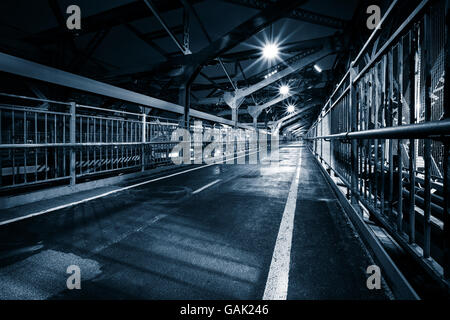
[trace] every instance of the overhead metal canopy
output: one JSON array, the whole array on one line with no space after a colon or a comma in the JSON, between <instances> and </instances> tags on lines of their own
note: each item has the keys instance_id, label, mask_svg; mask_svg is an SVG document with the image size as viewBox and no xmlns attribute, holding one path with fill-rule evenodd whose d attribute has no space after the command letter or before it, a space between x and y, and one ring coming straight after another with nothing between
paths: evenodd
<instances>
[{"instance_id":1,"label":"overhead metal canopy","mask_svg":"<svg viewBox=\"0 0 450 320\"><path fill-rule=\"evenodd\" d=\"M316 13L311 11L300 8L295 8L289 15L290 18L315 24L321 25L338 29L341 29L345 27L345 21L341 19L321 14ZM270 3L275 1L266 1L244 0L224 0L224 1L252 8L259 9L263 9L267 7Z\"/></svg>"},{"instance_id":2,"label":"overhead metal canopy","mask_svg":"<svg viewBox=\"0 0 450 320\"><path fill-rule=\"evenodd\" d=\"M297 111L282 118L276 121L270 122L269 122L268 126L272 127L272 131L279 131L279 130L282 126L292 122L298 119L302 116L304 116L306 112L316 106L315 102L311 102L305 106L301 108Z\"/></svg>"},{"instance_id":3,"label":"overhead metal canopy","mask_svg":"<svg viewBox=\"0 0 450 320\"><path fill-rule=\"evenodd\" d=\"M287 127L286 127L285 131L289 131L290 132L295 130L299 128L302 124L300 123L296 123L291 125Z\"/></svg>"},{"instance_id":4,"label":"overhead metal canopy","mask_svg":"<svg viewBox=\"0 0 450 320\"><path fill-rule=\"evenodd\" d=\"M161 72L166 73L174 70L178 70L178 74L174 74L172 78L173 83L180 84L186 83L190 78L196 74L200 67L241 43L274 22L285 16L295 8L306 2L306 0L282 0L272 3L266 8L239 25L221 37L212 42L208 46L196 53L189 55L175 57L154 67L150 71L134 75L138 77L151 73L156 73Z\"/></svg>"},{"instance_id":5,"label":"overhead metal canopy","mask_svg":"<svg viewBox=\"0 0 450 320\"><path fill-rule=\"evenodd\" d=\"M307 66L315 61L319 60L326 56L319 53L316 54L317 59L308 60L308 64L298 62L309 54L313 54L315 50L319 50L319 48L329 49L328 55L332 53L332 49L337 50L336 45L339 42L336 36L324 37L297 42L295 46L296 50L305 50L302 52L292 57L257 74L252 76L252 79L256 77L261 78L266 74L270 74L273 70L278 74L280 69L284 69L284 75L280 72L275 78L273 75L245 89L238 89L238 92L226 92L223 96L204 98L194 102L198 105L225 104L225 97L232 99L231 95L235 95L236 99L240 99L243 95L247 96L260 89L296 72ZM285 69L290 69L285 71Z\"/></svg>"},{"instance_id":6,"label":"overhead metal canopy","mask_svg":"<svg viewBox=\"0 0 450 320\"><path fill-rule=\"evenodd\" d=\"M239 100L240 100L253 93L305 67L309 65L322 59L327 56L331 53L331 48L330 43L321 49L311 49L297 56L298 60L293 63L288 65L288 67L272 75L261 81L256 84L244 89L239 89L234 92L226 92L224 95L224 99L227 104L232 108L239 104Z\"/></svg>"},{"instance_id":7,"label":"overhead metal canopy","mask_svg":"<svg viewBox=\"0 0 450 320\"><path fill-rule=\"evenodd\" d=\"M143 1L133 1L133 2L104 11L87 17L83 17L81 21L82 29L78 31L79 35L97 32L107 27L112 27L131 22L151 16L153 15L148 9ZM71 37L72 33L66 28L55 27L26 37L25 40L38 44L54 43L66 38ZM160 1L156 1L160 12L165 12L177 9L182 7L182 4L178 1L158 0ZM189 0L193 3L202 2L199 0Z\"/></svg>"},{"instance_id":8,"label":"overhead metal canopy","mask_svg":"<svg viewBox=\"0 0 450 320\"><path fill-rule=\"evenodd\" d=\"M286 95L279 95L274 99L267 102L261 105L255 106L248 106L247 109L248 113L254 118L257 118L263 110L282 101L296 94L297 94L297 92L293 92Z\"/></svg>"},{"instance_id":9,"label":"overhead metal canopy","mask_svg":"<svg viewBox=\"0 0 450 320\"><path fill-rule=\"evenodd\" d=\"M114 4L98 4L83 12L81 23L83 27L78 31L70 31L66 29L63 6L56 0L48 0L50 19L54 21L34 29L27 27L27 21L11 17L7 22L12 26L24 25L29 32L13 34L11 38L18 43L0 41L2 52L76 75L80 75L103 84L87 90L105 97L99 103L113 108L120 103L117 99L154 107L153 115L158 115L162 110L237 126L237 121L252 122L247 110L242 111L243 116L238 118L237 108L252 110L252 107L272 100L274 83L285 81L290 85L291 91L298 91L296 83L301 78L310 84L299 101L304 101L317 94L324 97L335 74L333 65L342 55L342 48L347 38L343 27L349 24L350 15L322 10L313 6L303 6L308 0L221 0L217 2L200 0L136 0ZM301 71L291 73L283 77L281 72L305 57L309 51L324 50L328 45L330 57L317 62L325 72L317 73L312 66L315 59ZM58 82L62 87L47 93L41 83L36 85L47 95L57 97L62 101L86 100L85 103L98 103L98 98L80 96L77 92L66 89L76 87ZM262 48L267 41L275 41L279 46L280 60L274 63L262 60ZM284 108L271 108L265 120L283 118ZM173 44L171 38L179 48L180 44L192 50L192 54L182 55ZM309 33L318 26L332 27L336 32L330 34L330 29ZM220 106L226 106L225 97L237 110L221 110ZM342 12L353 12L354 4L343 5ZM217 27L217 23L225 11L230 15ZM109 93L104 84L119 89ZM21 88L22 94L30 94L29 89ZM8 32L8 26L0 26L3 32ZM118 48L114 46L112 39L117 39ZM126 55L129 59L123 59L125 49ZM157 20L163 21L161 28Z\"/></svg>"}]
</instances>

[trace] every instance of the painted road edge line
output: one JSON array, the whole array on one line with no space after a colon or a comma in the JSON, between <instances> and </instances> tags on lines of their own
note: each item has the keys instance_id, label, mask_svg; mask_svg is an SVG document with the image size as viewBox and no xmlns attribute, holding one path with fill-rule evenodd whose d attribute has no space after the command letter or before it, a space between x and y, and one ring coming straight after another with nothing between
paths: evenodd
<instances>
[{"instance_id":1,"label":"painted road edge line","mask_svg":"<svg viewBox=\"0 0 450 320\"><path fill-rule=\"evenodd\" d=\"M289 277L290 259L295 213L301 167L302 153L302 149L300 149L295 175L291 184L287 200L283 214L273 254L268 276L263 297L263 300L286 300L287 298Z\"/></svg>"},{"instance_id":2,"label":"painted road edge line","mask_svg":"<svg viewBox=\"0 0 450 320\"><path fill-rule=\"evenodd\" d=\"M0 226L1 226L27 219L37 216L56 211L71 207L94 200L113 194L130 189L154 182L166 179L186 173L202 169L208 167L224 163L227 160L225 159L220 162L208 164L198 167L190 169L175 173L165 176L156 178L141 182L136 184L121 188L117 189L81 200L70 203L47 209L20 217L15 218L0 222ZM246 154L232 158L232 160L250 155L259 152L257 151L252 153Z\"/></svg>"},{"instance_id":3,"label":"painted road edge line","mask_svg":"<svg viewBox=\"0 0 450 320\"><path fill-rule=\"evenodd\" d=\"M214 181L196 190L192 192L192 194L196 194L199 193L204 190L212 186L221 181L222 181L222 179L218 179Z\"/></svg>"}]
</instances>

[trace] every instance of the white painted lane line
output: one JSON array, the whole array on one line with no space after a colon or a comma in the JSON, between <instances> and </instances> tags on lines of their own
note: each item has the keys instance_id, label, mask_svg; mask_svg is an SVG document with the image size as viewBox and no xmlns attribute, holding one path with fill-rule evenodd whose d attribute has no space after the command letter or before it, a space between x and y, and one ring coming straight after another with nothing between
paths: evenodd
<instances>
[{"instance_id":1,"label":"white painted lane line","mask_svg":"<svg viewBox=\"0 0 450 320\"><path fill-rule=\"evenodd\" d=\"M96 254L113 245L125 239L129 236L135 233L140 232L145 228L146 228L154 224L160 220L163 219L169 215L166 214L161 214L155 217L147 223L144 224L136 229L131 230L123 234L117 238L92 250L90 255L95 254Z\"/></svg>"},{"instance_id":2,"label":"white painted lane line","mask_svg":"<svg viewBox=\"0 0 450 320\"><path fill-rule=\"evenodd\" d=\"M196 194L208 188L221 181L221 179L218 179L214 181L196 190L192 192L192 194Z\"/></svg>"},{"instance_id":3,"label":"white painted lane line","mask_svg":"<svg viewBox=\"0 0 450 320\"><path fill-rule=\"evenodd\" d=\"M227 160L225 159L218 163L213 163L190 169L175 173L165 176L145 181L132 185L126 187L120 188L91 197L77 201L44 210L24 216L15 218L0 222L0 226L8 224L30 218L44 214L60 210L74 206L94 200L113 194L130 189L134 188L154 182L166 179L183 174L223 163ZM233 160L239 158L258 152L258 151L252 153L234 157Z\"/></svg>"},{"instance_id":4,"label":"white painted lane line","mask_svg":"<svg viewBox=\"0 0 450 320\"><path fill-rule=\"evenodd\" d=\"M301 168L302 149L300 149L295 175L291 185L281 222L275 246L263 297L263 300L286 300L288 291L290 260L293 230L299 180Z\"/></svg>"}]
</instances>

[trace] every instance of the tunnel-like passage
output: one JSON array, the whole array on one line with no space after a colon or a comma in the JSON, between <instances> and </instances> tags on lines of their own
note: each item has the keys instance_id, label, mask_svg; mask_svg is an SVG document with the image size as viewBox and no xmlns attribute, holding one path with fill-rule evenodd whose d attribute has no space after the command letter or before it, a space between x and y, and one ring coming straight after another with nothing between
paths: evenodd
<instances>
[{"instance_id":1,"label":"tunnel-like passage","mask_svg":"<svg viewBox=\"0 0 450 320\"><path fill-rule=\"evenodd\" d=\"M299 0L242 1L238 0L155 0L79 1L65 24L63 2L38 0L30 3L30 13L45 2L42 15L27 19L10 0L0 3L0 212L0 299L142 299L349 300L432 299L449 297L450 253L450 180L449 176L450 98L448 80L450 60L450 0L305 1Z\"/></svg>"},{"instance_id":2,"label":"tunnel-like passage","mask_svg":"<svg viewBox=\"0 0 450 320\"><path fill-rule=\"evenodd\" d=\"M389 299L389 290L369 291L366 286L366 267L372 264L370 256L343 214L342 209L311 154L303 144L293 143L280 148L278 165L232 165L220 164L185 173L97 199L47 215L15 224L1 232L1 242L6 244L11 237L15 239L9 251L11 262L0 269L2 299L80 298L229 299L261 299L265 291L276 290L265 286L276 286L280 278L289 277L285 293L289 299ZM79 263L87 278L83 283L83 291L64 291L65 267L73 261ZM7 210L9 214L26 212L37 207L42 209L74 200L73 196ZM296 218L286 222L290 231L284 230L283 237L292 232L292 247L286 248L276 247L281 222L290 213ZM268 280L268 274L275 254L280 254L280 259L287 259L288 268L280 267L272 274L276 279ZM293 196L294 202L287 204L288 196Z\"/></svg>"}]
</instances>

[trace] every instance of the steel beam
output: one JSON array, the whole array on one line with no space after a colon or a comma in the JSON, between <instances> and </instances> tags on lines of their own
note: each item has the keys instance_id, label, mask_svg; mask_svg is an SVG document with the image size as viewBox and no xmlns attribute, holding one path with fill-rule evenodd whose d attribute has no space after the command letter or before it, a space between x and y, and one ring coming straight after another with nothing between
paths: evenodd
<instances>
[{"instance_id":1,"label":"steel beam","mask_svg":"<svg viewBox=\"0 0 450 320\"><path fill-rule=\"evenodd\" d=\"M300 70L313 63L322 59L327 56L331 53L330 47L327 46L321 50L317 49L312 49L305 52L301 54L301 56L296 62L291 64L286 68L259 82L247 88L243 89L239 89L232 93L227 91L224 95L224 99L227 104L231 107L238 101L255 92L289 75Z\"/></svg>"},{"instance_id":2,"label":"steel beam","mask_svg":"<svg viewBox=\"0 0 450 320\"><path fill-rule=\"evenodd\" d=\"M140 105L159 109L179 114L184 114L184 107L176 104L111 85L71 73L16 57L0 52L0 71L38 80L62 86L121 100ZM214 115L196 110L190 110L190 116L201 119L229 125L233 125L232 121L218 117Z\"/></svg>"},{"instance_id":3,"label":"steel beam","mask_svg":"<svg viewBox=\"0 0 450 320\"><path fill-rule=\"evenodd\" d=\"M284 129L284 131L293 132L297 130L298 128L302 126L302 124L300 123L295 123L293 124L292 124L288 126Z\"/></svg>"},{"instance_id":4,"label":"steel beam","mask_svg":"<svg viewBox=\"0 0 450 320\"><path fill-rule=\"evenodd\" d=\"M289 17L298 20L315 24L329 27L338 29L342 29L346 25L346 21L341 19L321 14L316 13L311 11L299 8L295 8L290 14ZM224 0L227 2L236 4L256 9L264 9L272 3L273 3L277 0L268 1L252 0Z\"/></svg>"},{"instance_id":5,"label":"steel beam","mask_svg":"<svg viewBox=\"0 0 450 320\"><path fill-rule=\"evenodd\" d=\"M262 111L292 96L297 94L299 92L293 92L286 95L278 95L276 98L269 101L261 105L249 106L247 108L249 114L254 118L258 118Z\"/></svg>"},{"instance_id":6,"label":"steel beam","mask_svg":"<svg viewBox=\"0 0 450 320\"><path fill-rule=\"evenodd\" d=\"M315 47L318 47L326 43L332 42L337 44L342 42L342 37L337 35L332 35L334 36L329 36L305 40L298 41L287 43L282 45L282 50L283 54L293 53L297 53L301 51ZM252 49L235 52L227 53L222 55L222 59L227 62L241 61L246 60L253 59L257 59L261 58L262 53L260 48ZM276 69L282 67L286 62L284 61L274 66L273 65L272 69ZM255 75L255 76L259 76L265 72L266 74L270 72L270 70L268 70ZM248 79L251 80L254 76Z\"/></svg>"},{"instance_id":7,"label":"steel beam","mask_svg":"<svg viewBox=\"0 0 450 320\"><path fill-rule=\"evenodd\" d=\"M98 31L103 29L117 26L123 24L128 23L151 16L151 14L143 1L133 1L133 2L104 11L93 15L82 18L81 22L82 28L78 33L80 36ZM72 36L71 32L65 28L65 23L63 27L55 27L26 37L24 40L40 45L44 44L55 43L61 40ZM165 12L177 9L183 6L177 1L158 0L157 5L159 12ZM202 2L200 0L190 0L194 3Z\"/></svg>"},{"instance_id":8,"label":"steel beam","mask_svg":"<svg viewBox=\"0 0 450 320\"><path fill-rule=\"evenodd\" d=\"M282 118L276 121L269 123L269 126L279 129L284 125L293 121L297 119L307 111L316 106L316 104L312 103L302 108L301 108L297 111Z\"/></svg>"},{"instance_id":9,"label":"steel beam","mask_svg":"<svg viewBox=\"0 0 450 320\"><path fill-rule=\"evenodd\" d=\"M151 11L153 14L163 27L184 55L190 54L191 53L189 49L183 46L172 32L158 12L151 0L144 0L144 2Z\"/></svg>"},{"instance_id":10,"label":"steel beam","mask_svg":"<svg viewBox=\"0 0 450 320\"><path fill-rule=\"evenodd\" d=\"M286 16L291 11L300 5L306 2L306 0L281 0L272 4L260 12L239 25L229 32L210 43L210 45L204 48L195 54L173 58L169 61L159 64L149 71L141 73L135 76L145 76L149 74L160 73L165 73L177 70L178 75L173 77L175 84L185 83L187 79L197 75L200 70L200 68L208 62L214 59L248 39L274 22Z\"/></svg>"}]
</instances>

